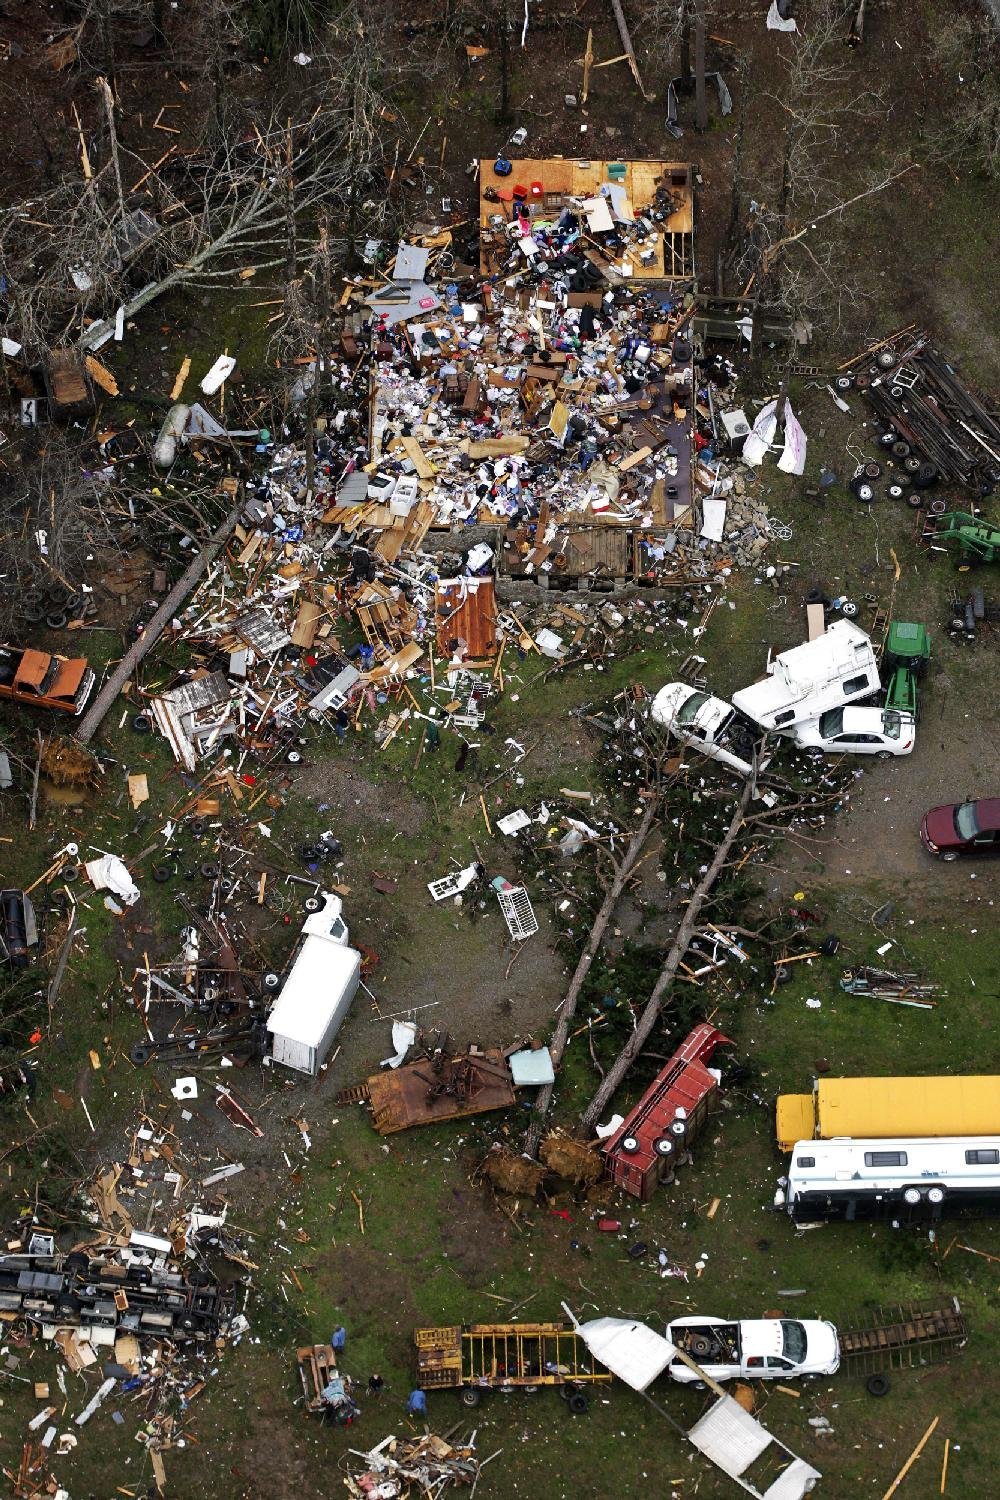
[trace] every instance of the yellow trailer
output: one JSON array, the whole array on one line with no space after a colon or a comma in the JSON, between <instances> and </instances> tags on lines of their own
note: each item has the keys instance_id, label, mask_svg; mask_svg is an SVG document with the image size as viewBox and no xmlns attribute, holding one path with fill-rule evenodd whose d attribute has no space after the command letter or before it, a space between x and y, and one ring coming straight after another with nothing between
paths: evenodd
<instances>
[{"instance_id":1,"label":"yellow trailer","mask_svg":"<svg viewBox=\"0 0 1000 1500\"><path fill-rule=\"evenodd\" d=\"M788 1153L801 1140L843 1137L866 1139L1000 1135L1000 1075L962 1076L819 1078L811 1095L779 1095L776 1110L776 1132L779 1149Z\"/></svg>"}]
</instances>

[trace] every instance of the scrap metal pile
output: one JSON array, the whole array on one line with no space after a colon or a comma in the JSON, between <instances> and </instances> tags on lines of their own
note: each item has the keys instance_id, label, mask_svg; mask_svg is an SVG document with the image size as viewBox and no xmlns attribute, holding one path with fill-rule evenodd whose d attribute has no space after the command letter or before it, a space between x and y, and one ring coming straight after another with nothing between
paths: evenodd
<instances>
[{"instance_id":1,"label":"scrap metal pile","mask_svg":"<svg viewBox=\"0 0 1000 1500\"><path fill-rule=\"evenodd\" d=\"M843 388L852 384L863 394L885 426L884 443L924 485L938 479L969 487L986 497L1000 484L1000 414L969 390L956 371L930 342L929 334L906 331L885 342L869 364L863 355L853 362L857 372L838 381Z\"/></svg>"}]
</instances>

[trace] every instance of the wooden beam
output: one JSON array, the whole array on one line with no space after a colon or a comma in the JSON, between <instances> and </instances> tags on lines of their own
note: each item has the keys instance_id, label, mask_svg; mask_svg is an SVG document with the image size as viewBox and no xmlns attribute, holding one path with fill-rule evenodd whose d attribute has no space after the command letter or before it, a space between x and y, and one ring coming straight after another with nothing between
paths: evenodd
<instances>
[{"instance_id":1,"label":"wooden beam","mask_svg":"<svg viewBox=\"0 0 1000 1500\"><path fill-rule=\"evenodd\" d=\"M931 1423L916 1446L883 1495L882 1500L888 1500L895 1493L902 1481L918 1458L938 1425L940 1418L936 1416Z\"/></svg>"},{"instance_id":2,"label":"wooden beam","mask_svg":"<svg viewBox=\"0 0 1000 1500\"><path fill-rule=\"evenodd\" d=\"M588 100L590 73L594 60L593 45L593 32L590 28L588 32L586 48L583 60L583 77L581 95L581 105L586 105Z\"/></svg>"}]
</instances>

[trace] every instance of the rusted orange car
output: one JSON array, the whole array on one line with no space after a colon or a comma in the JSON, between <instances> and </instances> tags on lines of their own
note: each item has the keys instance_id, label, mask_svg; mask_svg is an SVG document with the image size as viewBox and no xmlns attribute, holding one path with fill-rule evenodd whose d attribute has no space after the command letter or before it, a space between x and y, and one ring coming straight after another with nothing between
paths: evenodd
<instances>
[{"instance_id":1,"label":"rusted orange car","mask_svg":"<svg viewBox=\"0 0 1000 1500\"><path fill-rule=\"evenodd\" d=\"M70 659L32 649L0 648L0 700L6 699L76 715L82 714L95 684L95 674L85 658Z\"/></svg>"}]
</instances>

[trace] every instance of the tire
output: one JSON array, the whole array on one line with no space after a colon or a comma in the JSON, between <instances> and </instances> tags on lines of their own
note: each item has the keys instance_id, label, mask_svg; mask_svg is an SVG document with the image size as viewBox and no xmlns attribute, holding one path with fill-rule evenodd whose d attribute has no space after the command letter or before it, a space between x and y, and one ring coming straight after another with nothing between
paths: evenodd
<instances>
[{"instance_id":1,"label":"tire","mask_svg":"<svg viewBox=\"0 0 1000 1500\"><path fill-rule=\"evenodd\" d=\"M888 1394L891 1384L889 1377L884 1374L878 1373L869 1376L865 1383L865 1389L872 1397L881 1398Z\"/></svg>"},{"instance_id":2,"label":"tire","mask_svg":"<svg viewBox=\"0 0 1000 1500\"><path fill-rule=\"evenodd\" d=\"M852 618L856 616L858 612L858 605L852 601L845 601L841 607L840 613L847 618Z\"/></svg>"},{"instance_id":3,"label":"tire","mask_svg":"<svg viewBox=\"0 0 1000 1500\"><path fill-rule=\"evenodd\" d=\"M851 376L847 375L841 375L836 378L835 382L835 388L841 391L850 390L853 386L853 380Z\"/></svg>"},{"instance_id":4,"label":"tire","mask_svg":"<svg viewBox=\"0 0 1000 1500\"><path fill-rule=\"evenodd\" d=\"M975 564L975 558L970 554L963 554L959 559L957 565L957 571L964 573L971 571Z\"/></svg>"},{"instance_id":5,"label":"tire","mask_svg":"<svg viewBox=\"0 0 1000 1500\"><path fill-rule=\"evenodd\" d=\"M855 493L857 498L861 503L872 504L876 497L876 493L873 485L866 481L862 480L855 485Z\"/></svg>"},{"instance_id":6,"label":"tire","mask_svg":"<svg viewBox=\"0 0 1000 1500\"><path fill-rule=\"evenodd\" d=\"M866 479L872 481L876 480L881 477L882 471L881 465L874 461L870 461L865 464L863 472Z\"/></svg>"},{"instance_id":7,"label":"tire","mask_svg":"<svg viewBox=\"0 0 1000 1500\"><path fill-rule=\"evenodd\" d=\"M898 361L894 353L888 350L883 350L877 356L876 362L881 370L887 370L892 369L897 365Z\"/></svg>"},{"instance_id":8,"label":"tire","mask_svg":"<svg viewBox=\"0 0 1000 1500\"><path fill-rule=\"evenodd\" d=\"M897 434L890 428L881 434L879 438L879 446L887 450L891 450L897 442Z\"/></svg>"},{"instance_id":9,"label":"tire","mask_svg":"<svg viewBox=\"0 0 1000 1500\"><path fill-rule=\"evenodd\" d=\"M938 471L932 463L922 463L914 474L914 485L918 488L928 488L938 480Z\"/></svg>"},{"instance_id":10,"label":"tire","mask_svg":"<svg viewBox=\"0 0 1000 1500\"><path fill-rule=\"evenodd\" d=\"M574 1416L585 1414L589 1408L589 1401L587 1396L583 1392L575 1391L569 1397L568 1402L569 1410Z\"/></svg>"},{"instance_id":11,"label":"tire","mask_svg":"<svg viewBox=\"0 0 1000 1500\"><path fill-rule=\"evenodd\" d=\"M920 509L923 503L923 499L920 493L912 491L907 493L906 498L906 502L909 507L915 510Z\"/></svg>"},{"instance_id":12,"label":"tire","mask_svg":"<svg viewBox=\"0 0 1000 1500\"><path fill-rule=\"evenodd\" d=\"M306 897L303 903L304 910L310 914L318 912L322 909L323 904L317 896Z\"/></svg>"},{"instance_id":13,"label":"tire","mask_svg":"<svg viewBox=\"0 0 1000 1500\"><path fill-rule=\"evenodd\" d=\"M202 878L206 880L215 880L219 873L218 866L207 861L200 866L199 871Z\"/></svg>"},{"instance_id":14,"label":"tire","mask_svg":"<svg viewBox=\"0 0 1000 1500\"><path fill-rule=\"evenodd\" d=\"M264 974L262 983L265 990L274 992L280 985L280 976L272 970Z\"/></svg>"},{"instance_id":15,"label":"tire","mask_svg":"<svg viewBox=\"0 0 1000 1500\"><path fill-rule=\"evenodd\" d=\"M941 853L940 858L946 862L955 862L959 857L958 851L948 850Z\"/></svg>"},{"instance_id":16,"label":"tire","mask_svg":"<svg viewBox=\"0 0 1000 1500\"><path fill-rule=\"evenodd\" d=\"M469 1409L473 1409L479 1406L481 1401L481 1393L478 1389L471 1387L463 1387L460 1393L460 1400L462 1405Z\"/></svg>"},{"instance_id":17,"label":"tire","mask_svg":"<svg viewBox=\"0 0 1000 1500\"><path fill-rule=\"evenodd\" d=\"M47 628L53 630L59 630L65 628L68 622L68 616L62 612L46 615L45 622Z\"/></svg>"},{"instance_id":18,"label":"tire","mask_svg":"<svg viewBox=\"0 0 1000 1500\"><path fill-rule=\"evenodd\" d=\"M172 866L163 865L153 868L153 878L156 883L166 883L172 878L173 870Z\"/></svg>"},{"instance_id":19,"label":"tire","mask_svg":"<svg viewBox=\"0 0 1000 1500\"><path fill-rule=\"evenodd\" d=\"M883 750L885 751L876 752L875 759L884 762L895 758L892 751Z\"/></svg>"},{"instance_id":20,"label":"tire","mask_svg":"<svg viewBox=\"0 0 1000 1500\"><path fill-rule=\"evenodd\" d=\"M288 752L286 756L286 763L292 765L297 765L301 763L302 759L301 753L293 750Z\"/></svg>"},{"instance_id":21,"label":"tire","mask_svg":"<svg viewBox=\"0 0 1000 1500\"><path fill-rule=\"evenodd\" d=\"M928 507L929 513L935 516L945 514L947 507L947 502L939 498L930 501Z\"/></svg>"},{"instance_id":22,"label":"tire","mask_svg":"<svg viewBox=\"0 0 1000 1500\"><path fill-rule=\"evenodd\" d=\"M196 837L201 836L206 831L207 821L203 817L197 816L190 819L188 823L189 832Z\"/></svg>"},{"instance_id":23,"label":"tire","mask_svg":"<svg viewBox=\"0 0 1000 1500\"><path fill-rule=\"evenodd\" d=\"M790 982L793 976L791 968L783 964L776 965L774 976L774 982L779 985Z\"/></svg>"},{"instance_id":24,"label":"tire","mask_svg":"<svg viewBox=\"0 0 1000 1500\"><path fill-rule=\"evenodd\" d=\"M67 864L59 873L61 881L68 883L72 883L80 878L81 871L79 866L74 864Z\"/></svg>"},{"instance_id":25,"label":"tire","mask_svg":"<svg viewBox=\"0 0 1000 1500\"><path fill-rule=\"evenodd\" d=\"M689 1346L692 1357L696 1359L703 1359L708 1357L712 1351L712 1341L704 1335L693 1335L689 1342Z\"/></svg>"},{"instance_id":26,"label":"tire","mask_svg":"<svg viewBox=\"0 0 1000 1500\"><path fill-rule=\"evenodd\" d=\"M912 455L904 461L904 469L909 473L914 474L921 468L922 461L917 455Z\"/></svg>"},{"instance_id":27,"label":"tire","mask_svg":"<svg viewBox=\"0 0 1000 1500\"><path fill-rule=\"evenodd\" d=\"M144 714L137 714L132 718L131 727L134 732L140 734L145 734L150 732L152 727L151 721L148 715Z\"/></svg>"},{"instance_id":28,"label":"tire","mask_svg":"<svg viewBox=\"0 0 1000 1500\"><path fill-rule=\"evenodd\" d=\"M906 494L906 490L901 484L893 483L888 486L887 493L889 498L897 501L903 499Z\"/></svg>"},{"instance_id":29,"label":"tire","mask_svg":"<svg viewBox=\"0 0 1000 1500\"><path fill-rule=\"evenodd\" d=\"M910 445L902 440L891 443L891 451L894 457L900 460L904 460L910 456L911 450Z\"/></svg>"}]
</instances>

